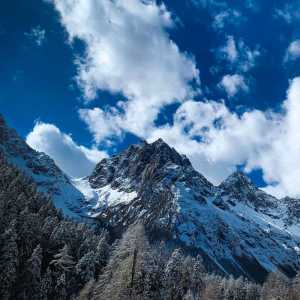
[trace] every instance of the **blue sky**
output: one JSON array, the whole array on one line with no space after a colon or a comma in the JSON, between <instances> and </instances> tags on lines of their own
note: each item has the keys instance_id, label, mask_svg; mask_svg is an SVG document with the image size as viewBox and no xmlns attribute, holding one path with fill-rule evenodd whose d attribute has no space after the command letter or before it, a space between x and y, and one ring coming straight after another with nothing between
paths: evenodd
<instances>
[{"instance_id":1,"label":"blue sky","mask_svg":"<svg viewBox=\"0 0 300 300\"><path fill-rule=\"evenodd\" d=\"M255 182L273 194L298 196L300 192L300 156L298 134L300 120L299 77L300 69L300 1L279 1L167 0L163 1L117 0L46 0L16 0L3 2L0 14L0 96L1 112L9 123L26 139L31 146L52 156L60 167L72 176L83 176L88 174L98 160L120 150L141 139L152 141L161 136L180 152L188 155L195 167L212 181L217 184L237 168L245 170Z\"/></svg>"}]
</instances>

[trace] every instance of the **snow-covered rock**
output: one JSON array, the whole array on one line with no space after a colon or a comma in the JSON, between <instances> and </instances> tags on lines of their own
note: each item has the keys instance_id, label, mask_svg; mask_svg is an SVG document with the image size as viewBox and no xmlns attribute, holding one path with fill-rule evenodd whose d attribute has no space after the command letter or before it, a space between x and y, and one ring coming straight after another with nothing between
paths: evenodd
<instances>
[{"instance_id":1,"label":"snow-covered rock","mask_svg":"<svg viewBox=\"0 0 300 300\"><path fill-rule=\"evenodd\" d=\"M8 161L22 170L36 182L40 191L49 195L57 207L62 209L68 216L83 220L94 220L102 223L116 232L121 233L131 224L142 221L155 238L166 238L173 243L183 246L195 253L201 253L212 268L228 274L243 275L256 280L262 279L267 273L278 269L290 276L300 268L300 200L290 198L278 199L258 189L242 172L236 172L230 176L218 187L214 186L203 176L193 168L189 160L175 151L160 139L151 144L144 142L138 145L133 145L119 154L103 160L97 164L92 174L86 178L72 179L64 174L47 155L34 151L21 139L13 129L8 128L0 116L0 151L3 152Z\"/></svg>"},{"instance_id":2,"label":"snow-covered rock","mask_svg":"<svg viewBox=\"0 0 300 300\"><path fill-rule=\"evenodd\" d=\"M8 162L14 165L25 173L29 177L33 179L37 185L38 190L51 198L57 208L62 210L64 214L72 218L79 219L81 214L81 205L85 200L85 199L81 192L74 187L67 175L64 174L50 157L43 153L38 152L29 147L23 139L19 136L15 130L8 127L0 114L0 150Z\"/></svg>"},{"instance_id":3,"label":"snow-covered rock","mask_svg":"<svg viewBox=\"0 0 300 300\"><path fill-rule=\"evenodd\" d=\"M269 272L279 269L287 274L292 274L300 267L299 257L300 235L297 220L290 227L287 222L288 200L282 201L275 198L256 188L244 173L238 172L233 174L219 186L215 187L193 168L188 159L178 153L161 140L149 144L145 143L131 146L126 150L108 159L102 160L96 167L92 175L88 179L91 190L109 192L108 201L97 191L98 202L103 204L97 206L97 219L120 231L125 229L129 225L138 221L144 222L150 231L166 236L174 242L180 243L191 250L201 252L214 267L226 273L246 276L257 279L261 279ZM127 193L135 196L129 197L120 196L116 199L114 195L120 193ZM295 199L292 207L299 207L299 202Z\"/></svg>"}]
</instances>

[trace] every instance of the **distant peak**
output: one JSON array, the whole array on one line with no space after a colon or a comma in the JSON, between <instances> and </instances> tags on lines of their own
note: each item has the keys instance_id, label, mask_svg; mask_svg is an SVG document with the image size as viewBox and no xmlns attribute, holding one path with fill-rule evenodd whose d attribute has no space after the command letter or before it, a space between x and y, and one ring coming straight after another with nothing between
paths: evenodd
<instances>
[{"instance_id":1,"label":"distant peak","mask_svg":"<svg viewBox=\"0 0 300 300\"><path fill-rule=\"evenodd\" d=\"M152 143L151 144L152 146L156 146L167 145L169 148L169 145L161 138L158 139Z\"/></svg>"},{"instance_id":2,"label":"distant peak","mask_svg":"<svg viewBox=\"0 0 300 300\"><path fill-rule=\"evenodd\" d=\"M236 171L230 175L222 182L220 186L222 187L231 185L235 184L248 185L253 185L251 181L247 175L241 171Z\"/></svg>"}]
</instances>

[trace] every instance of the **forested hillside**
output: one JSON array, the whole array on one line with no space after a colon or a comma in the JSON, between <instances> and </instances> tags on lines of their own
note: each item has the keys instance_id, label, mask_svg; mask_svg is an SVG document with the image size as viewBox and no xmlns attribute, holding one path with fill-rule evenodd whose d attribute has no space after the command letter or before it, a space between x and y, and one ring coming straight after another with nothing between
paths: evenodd
<instances>
[{"instance_id":1,"label":"forested hillside","mask_svg":"<svg viewBox=\"0 0 300 300\"><path fill-rule=\"evenodd\" d=\"M0 299L70 299L79 292L86 283L100 274L108 256L107 234L104 232L97 234L86 226L82 224L78 224L64 218L61 213L56 210L50 200L44 198L36 192L35 184L28 180L16 169L6 164L2 156L0 162L0 247Z\"/></svg>"},{"instance_id":2,"label":"forested hillside","mask_svg":"<svg viewBox=\"0 0 300 300\"><path fill-rule=\"evenodd\" d=\"M51 300L78 299L166 299L174 300L191 299L300 299L300 277L290 280L278 273L271 274L263 286L241 279L228 278L206 273L201 257L190 257L180 249L173 249L164 243L149 242L143 225L137 224L130 227L120 240L112 241L108 232L99 228L91 228L64 218L54 207L50 200L37 193L35 185L19 171L6 163L4 157L0 156L0 298L4 300L17 299L47 299Z\"/></svg>"}]
</instances>

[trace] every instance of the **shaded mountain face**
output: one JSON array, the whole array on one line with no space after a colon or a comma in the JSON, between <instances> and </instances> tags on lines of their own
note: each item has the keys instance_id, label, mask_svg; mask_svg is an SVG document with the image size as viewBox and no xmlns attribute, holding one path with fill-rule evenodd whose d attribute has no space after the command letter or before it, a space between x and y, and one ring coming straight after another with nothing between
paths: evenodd
<instances>
[{"instance_id":1,"label":"shaded mountain face","mask_svg":"<svg viewBox=\"0 0 300 300\"><path fill-rule=\"evenodd\" d=\"M70 217L79 219L80 205L85 199L80 191L74 187L69 178L61 171L50 157L43 153L38 152L29 147L23 139L19 136L15 130L8 127L0 114L0 150L8 162L14 165L22 171L26 175L34 180L37 185L39 191L51 198L58 209L62 209L63 212Z\"/></svg>"},{"instance_id":2,"label":"shaded mountain face","mask_svg":"<svg viewBox=\"0 0 300 300\"><path fill-rule=\"evenodd\" d=\"M222 273L241 275L256 279L262 279L269 272L279 269L289 275L293 275L299 266L299 237L300 233L299 220L295 217L292 223L287 215L288 210L292 214L293 209L289 209L291 201L281 201L256 188L252 182L241 172L237 172L228 177L220 186L215 187L194 169L186 157L179 154L160 139L152 144L145 143L132 146L118 155L102 160L96 167L92 175L85 179L85 183L98 195L94 198L93 216L120 233L131 224L141 220L153 232L160 236L165 236L174 242L194 251L201 252L215 269L221 270ZM294 199L293 207L297 206L298 201Z\"/></svg>"},{"instance_id":3,"label":"shaded mountain face","mask_svg":"<svg viewBox=\"0 0 300 300\"><path fill-rule=\"evenodd\" d=\"M173 244L182 246L194 253L201 253L211 268L226 274L243 275L256 280L262 280L267 273L278 269L291 276L299 269L300 235L300 205L298 200L287 198L279 200L256 188L242 172L235 172L219 186L215 187L193 168L189 160L169 146L161 139L151 144L145 143L131 146L126 150L100 162L89 177L78 179L70 179L56 166L53 160L46 155L33 150L11 129L0 118L0 150L9 162L14 164L37 183L39 190L49 195L57 207L62 209L69 216L83 220L91 219L104 224L115 232L122 234L129 225L142 221L155 238L165 238Z\"/></svg>"},{"instance_id":4,"label":"shaded mountain face","mask_svg":"<svg viewBox=\"0 0 300 300\"><path fill-rule=\"evenodd\" d=\"M279 201L274 197L264 192L256 187L244 173L237 171L231 175L223 182L219 185L218 190L219 195L225 199L226 199L233 205L236 203L243 202L248 205L258 210L262 211L266 211L271 208L277 208L279 205Z\"/></svg>"}]
</instances>

